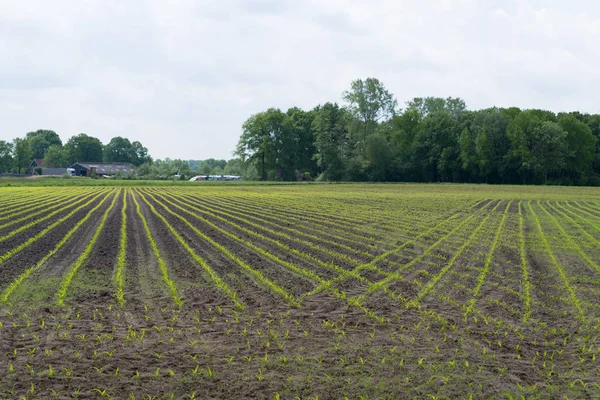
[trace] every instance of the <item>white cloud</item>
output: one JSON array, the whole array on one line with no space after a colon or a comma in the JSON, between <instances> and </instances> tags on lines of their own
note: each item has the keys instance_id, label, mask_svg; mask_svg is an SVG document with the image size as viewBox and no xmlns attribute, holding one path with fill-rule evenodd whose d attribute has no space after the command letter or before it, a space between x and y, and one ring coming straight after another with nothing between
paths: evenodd
<instances>
[{"instance_id":1,"label":"white cloud","mask_svg":"<svg viewBox=\"0 0 600 400\"><path fill-rule=\"evenodd\" d=\"M54 129L65 139L82 131L106 141L117 134L142 141L156 158L230 158L245 118L269 107L310 107L328 101L338 101L352 79L376 76L403 102L415 96L462 96L473 109L494 105L599 112L595 96L600 88L600 57L595 50L600 38L600 5L590 1L492 0L488 2L469 0L407 1L327 0L267 0L85 1L4 0L0 9L0 138L7 140L39 128Z\"/></svg>"}]
</instances>

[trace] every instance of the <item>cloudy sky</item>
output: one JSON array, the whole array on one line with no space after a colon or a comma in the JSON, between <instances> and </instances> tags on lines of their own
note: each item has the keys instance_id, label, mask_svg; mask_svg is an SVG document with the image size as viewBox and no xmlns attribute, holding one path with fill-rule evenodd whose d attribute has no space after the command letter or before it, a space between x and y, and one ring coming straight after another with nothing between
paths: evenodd
<instances>
[{"instance_id":1,"label":"cloudy sky","mask_svg":"<svg viewBox=\"0 0 600 400\"><path fill-rule=\"evenodd\" d=\"M64 141L81 131L107 142L115 135L141 141L155 158L230 158L240 133L242 123L252 114L273 106L284 109L295 105L306 109L327 101L340 101L341 94L354 78L378 77L402 104L416 96L459 96L473 109L497 105L600 113L600 3L595 1L516 0L147 0L2 0L0 4L0 139L8 140L39 128L56 130Z\"/></svg>"}]
</instances>

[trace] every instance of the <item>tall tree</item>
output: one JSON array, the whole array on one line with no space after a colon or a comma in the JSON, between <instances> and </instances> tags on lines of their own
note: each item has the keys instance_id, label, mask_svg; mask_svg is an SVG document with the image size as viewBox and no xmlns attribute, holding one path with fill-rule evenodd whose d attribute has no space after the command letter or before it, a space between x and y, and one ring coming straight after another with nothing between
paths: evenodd
<instances>
[{"instance_id":1,"label":"tall tree","mask_svg":"<svg viewBox=\"0 0 600 400\"><path fill-rule=\"evenodd\" d=\"M31 147L32 153L32 158L40 159L44 158L45 154L49 147L55 145L62 146L62 142L60 138L57 133L51 130L37 130L26 134L26 139Z\"/></svg>"},{"instance_id":2,"label":"tall tree","mask_svg":"<svg viewBox=\"0 0 600 400\"><path fill-rule=\"evenodd\" d=\"M5 172L9 172L13 166L13 155L12 157L13 149L13 144L4 140L0 140L0 173Z\"/></svg>"},{"instance_id":3,"label":"tall tree","mask_svg":"<svg viewBox=\"0 0 600 400\"><path fill-rule=\"evenodd\" d=\"M344 176L344 159L348 155L350 147L350 136L348 130L348 121L349 117L345 109L338 106L338 104L327 103L316 109L316 115L312 127L315 139L315 144L316 152L314 157L324 176L327 180L337 181L342 180Z\"/></svg>"},{"instance_id":4,"label":"tall tree","mask_svg":"<svg viewBox=\"0 0 600 400\"><path fill-rule=\"evenodd\" d=\"M476 149L476 141L477 135L474 135L468 128L464 128L459 138L459 143L461 167L466 173L467 179L471 182L479 177L479 162Z\"/></svg>"},{"instance_id":5,"label":"tall tree","mask_svg":"<svg viewBox=\"0 0 600 400\"><path fill-rule=\"evenodd\" d=\"M544 179L544 183L548 183L548 175L550 172L559 171L563 166L566 159L568 149L566 140L567 134L557 122L546 121L534 129L533 136L534 144L532 150L532 154L534 158L534 168L537 172L542 174Z\"/></svg>"},{"instance_id":6,"label":"tall tree","mask_svg":"<svg viewBox=\"0 0 600 400\"><path fill-rule=\"evenodd\" d=\"M151 156L150 156L147 148L143 146L141 142L137 141L133 141L131 144L132 155L131 156L131 161L135 166L139 166L146 163L152 164L153 160Z\"/></svg>"},{"instance_id":7,"label":"tall tree","mask_svg":"<svg viewBox=\"0 0 600 400\"><path fill-rule=\"evenodd\" d=\"M273 161L275 152L274 139L276 132L274 132L270 116L271 114L275 115L281 112L277 109L270 109L265 112L256 114L247 119L242 127L242 134L238 142L235 154L241 158L244 163L255 166L259 172L261 180L266 180L269 171L274 169L274 165Z\"/></svg>"},{"instance_id":8,"label":"tall tree","mask_svg":"<svg viewBox=\"0 0 600 400\"><path fill-rule=\"evenodd\" d=\"M14 155L13 153L14 166L19 174L20 174L22 170L26 170L32 162L33 154L30 144L26 139L21 138L17 138L13 140Z\"/></svg>"},{"instance_id":9,"label":"tall tree","mask_svg":"<svg viewBox=\"0 0 600 400\"><path fill-rule=\"evenodd\" d=\"M74 136L69 139L65 146L69 159L69 164L72 164L76 162L101 162L103 159L103 146L100 140L81 132L79 135Z\"/></svg>"},{"instance_id":10,"label":"tall tree","mask_svg":"<svg viewBox=\"0 0 600 400\"><path fill-rule=\"evenodd\" d=\"M414 110L419 112L423 118L428 115L441 112L447 113L456 118L458 118L466 109L466 104L463 99L448 97L449 98L431 97L422 98L418 97L412 100L407 102L407 110Z\"/></svg>"},{"instance_id":11,"label":"tall tree","mask_svg":"<svg viewBox=\"0 0 600 400\"><path fill-rule=\"evenodd\" d=\"M548 111L540 110L526 110L517 114L507 127L507 134L510 144L510 148L505 157L506 162L508 167L521 177L521 183L535 183L536 179L535 175L539 170L539 166L536 168L536 161L533 152L536 139L535 130L541 126L544 122L554 122L556 118L554 114ZM542 181L537 180L538 183Z\"/></svg>"},{"instance_id":12,"label":"tall tree","mask_svg":"<svg viewBox=\"0 0 600 400\"><path fill-rule=\"evenodd\" d=\"M103 158L105 162L116 162L129 163L133 161L134 151L131 143L128 138L117 137L113 137L108 144L104 146L103 153Z\"/></svg>"},{"instance_id":13,"label":"tall tree","mask_svg":"<svg viewBox=\"0 0 600 400\"><path fill-rule=\"evenodd\" d=\"M296 170L302 173L309 173L313 176L317 171L317 166L313 156L315 152L315 143L312 125L315 118L315 111L304 111L296 107L288 109L287 114L289 127L289 134L292 141L293 153L292 157L293 161L291 168L295 173Z\"/></svg>"},{"instance_id":14,"label":"tall tree","mask_svg":"<svg viewBox=\"0 0 600 400\"><path fill-rule=\"evenodd\" d=\"M565 138L567 147L567 152L565 162L565 169L573 183L586 184L588 178L592 171L595 154L596 139L592 133L592 130L585 123L580 121L573 114L563 114L559 116L558 122L566 134Z\"/></svg>"},{"instance_id":15,"label":"tall tree","mask_svg":"<svg viewBox=\"0 0 600 400\"><path fill-rule=\"evenodd\" d=\"M45 155L44 160L44 166L51 166L55 168L65 168L69 166L69 157L67 152L62 146L54 145L49 147Z\"/></svg>"},{"instance_id":16,"label":"tall tree","mask_svg":"<svg viewBox=\"0 0 600 400\"><path fill-rule=\"evenodd\" d=\"M420 172L420 179L426 181L449 181L454 180L459 172L459 141L460 133L458 121L448 113L442 112L429 114L423 121L423 128L416 137L413 147L413 163Z\"/></svg>"},{"instance_id":17,"label":"tall tree","mask_svg":"<svg viewBox=\"0 0 600 400\"><path fill-rule=\"evenodd\" d=\"M396 114L398 105L397 101L393 95L385 87L382 82L375 78L368 78L365 80L359 79L352 82L350 90L344 92L342 96L343 100L347 103L347 108L352 116L360 121L360 134L357 139L357 143L360 149L365 150L366 146L366 139L369 134L374 132L378 122L392 118Z\"/></svg>"},{"instance_id":18,"label":"tall tree","mask_svg":"<svg viewBox=\"0 0 600 400\"><path fill-rule=\"evenodd\" d=\"M369 163L368 168L368 175L371 181L387 181L390 175L390 171L394 154L392 149L385 136L379 133L371 135L367 138L366 151L366 158Z\"/></svg>"}]
</instances>

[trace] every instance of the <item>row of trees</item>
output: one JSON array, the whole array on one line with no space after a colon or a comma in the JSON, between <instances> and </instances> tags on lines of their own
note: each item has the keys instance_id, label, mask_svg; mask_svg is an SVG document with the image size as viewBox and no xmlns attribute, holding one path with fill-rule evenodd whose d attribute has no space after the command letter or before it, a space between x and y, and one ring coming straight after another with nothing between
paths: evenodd
<instances>
[{"instance_id":1,"label":"row of trees","mask_svg":"<svg viewBox=\"0 0 600 400\"><path fill-rule=\"evenodd\" d=\"M155 179L159 180L166 179L177 179L185 180L197 175L242 175L242 164L240 159L222 160L211 159L205 160L186 160L165 158L164 160L156 160L151 163L146 163L140 166L136 172L137 177L141 179Z\"/></svg>"},{"instance_id":2,"label":"row of trees","mask_svg":"<svg viewBox=\"0 0 600 400\"><path fill-rule=\"evenodd\" d=\"M109 143L105 145L97 138L82 133L71 137L64 145L56 132L49 130L37 130L26 134L25 138L16 138L12 142L0 141L0 172L11 172L22 173L28 168L33 159L43 159L45 166L51 166L57 168L64 168L78 161L97 162L126 162L138 166L147 163L152 163L152 157L148 154L148 150L138 141L130 142L128 138L116 137L112 138Z\"/></svg>"},{"instance_id":3,"label":"row of trees","mask_svg":"<svg viewBox=\"0 0 600 400\"><path fill-rule=\"evenodd\" d=\"M334 181L390 181L499 183L600 185L600 115L575 112L557 114L544 110L522 110L518 108L493 108L469 111L461 98L416 98L406 103L405 110L400 110L394 96L375 77L352 82L350 89L342 94L343 104L327 103L308 111L292 108L285 112L273 108L252 116L244 123L236 150L247 178L266 180L293 180L308 176Z\"/></svg>"}]
</instances>

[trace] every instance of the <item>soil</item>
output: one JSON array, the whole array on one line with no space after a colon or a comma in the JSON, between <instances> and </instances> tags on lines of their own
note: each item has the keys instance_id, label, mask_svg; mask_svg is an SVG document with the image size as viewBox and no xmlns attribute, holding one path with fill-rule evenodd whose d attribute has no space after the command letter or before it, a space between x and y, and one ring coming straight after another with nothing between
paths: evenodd
<instances>
[{"instance_id":1,"label":"soil","mask_svg":"<svg viewBox=\"0 0 600 400\"><path fill-rule=\"evenodd\" d=\"M431 246L455 227L455 221L376 264L382 271L394 271L419 256L419 261L400 271L402 279L392 281L386 290L368 291L369 283L384 280L387 275L371 268L360 271L363 279L339 279L339 274L321 266L315 259L352 271L369 257L343 262L300 242L297 236L284 230L292 239L265 234L315 258L303 258L207 215L205 219L242 240L234 240L210 225L174 207L168 207L262 275L293 295L302 305L293 307L175 216L145 194L147 200L189 246L237 296L243 307L236 306L142 199L145 190L127 189L127 246L125 276L125 305L117 305L113 280L120 242L122 195L118 199L88 259L76 273L64 306L57 307L55 293L65 273L87 246L112 198L108 200L42 268L23 281L9 303L0 305L0 398L102 398L276 398L469 398L519 398L595 398L600 382L597 373L598 337L594 323L599 313L600 287L579 256L557 246L553 248L588 319L583 319L565 288L565 282L543 249L532 248L538 233L528 219L525 226L528 276L531 286L531 312L527 319L518 233L519 212L510 206L506 224L477 298L473 292L504 210L502 204L449 270L418 303L410 302L446 265L482 220L480 216L431 250ZM71 227L97 203L99 199L35 243L2 263L0 281L2 290L57 245ZM136 198L183 304L178 306L166 286L160 266L135 205ZM251 248L248 242L299 268L314 272L332 285L309 295L320 283L294 272ZM220 207L216 201L204 201L200 189L176 204L193 212L189 205ZM261 215L256 217L275 229L278 218ZM320 215L308 211L304 224L316 223ZM487 200L474 209L487 205L485 216L500 200ZM327 225L309 231L326 237ZM338 246L324 246L336 253L351 256ZM364 207L368 200L354 199L347 204ZM176 193L163 188L150 191L162 202L161 191ZM407 227L398 227L397 235L409 236ZM469 215L464 200L456 211ZM236 199L221 208L226 211L242 200ZM258 228L244 225L232 216L230 220L253 231ZM332 225L337 216L326 216ZM302 219L300 209L293 215Z\"/></svg>"}]
</instances>

